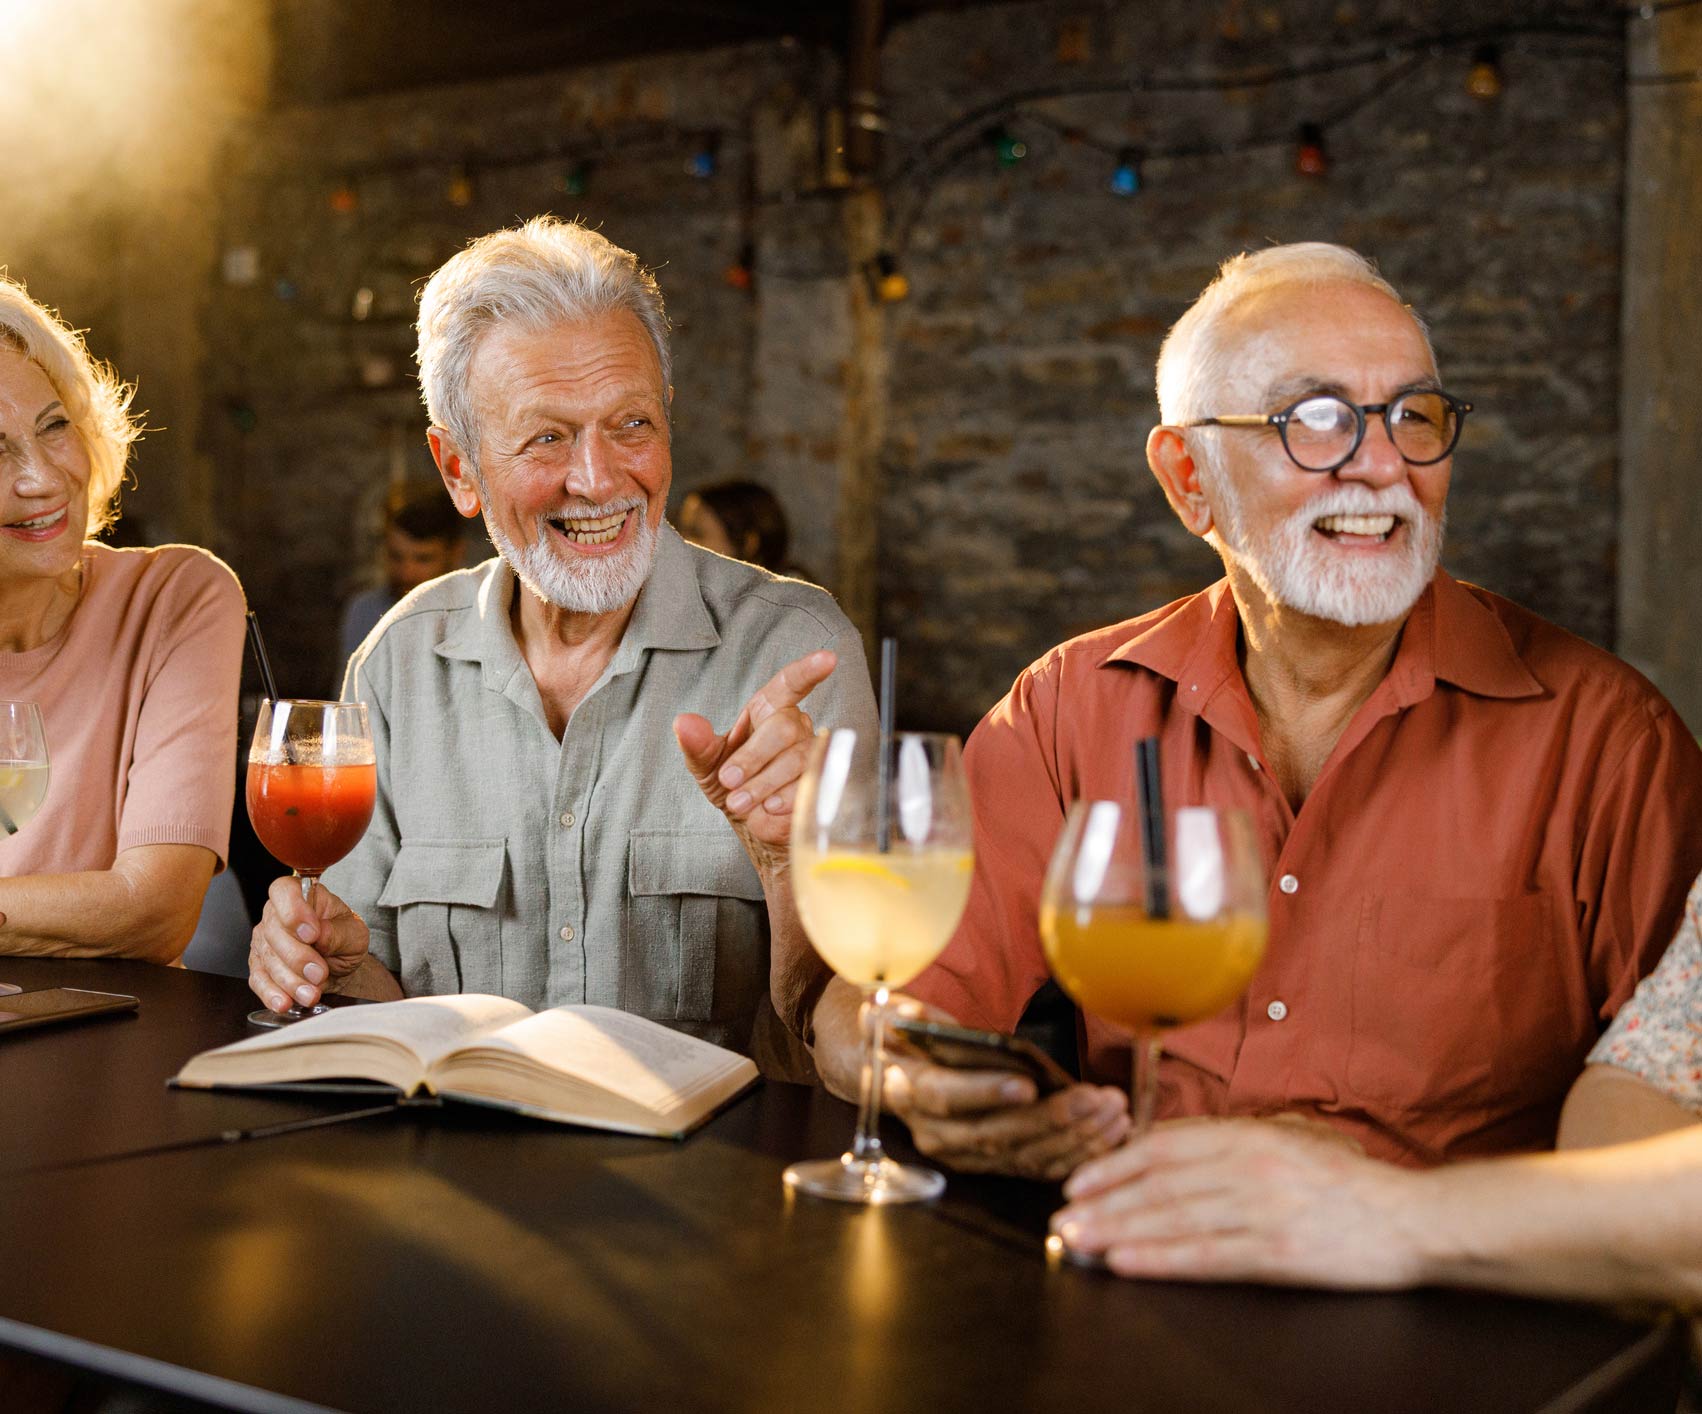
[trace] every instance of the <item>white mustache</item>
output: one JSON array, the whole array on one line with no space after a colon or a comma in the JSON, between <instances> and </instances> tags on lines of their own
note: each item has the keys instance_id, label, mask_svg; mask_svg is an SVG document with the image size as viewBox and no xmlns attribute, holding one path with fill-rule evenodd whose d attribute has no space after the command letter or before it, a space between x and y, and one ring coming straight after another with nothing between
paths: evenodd
<instances>
[{"instance_id":1,"label":"white mustache","mask_svg":"<svg viewBox=\"0 0 1702 1414\"><path fill-rule=\"evenodd\" d=\"M557 518L596 519L643 507L645 502L643 497L627 497L601 505L584 502L574 501L540 518L546 520Z\"/></svg>"},{"instance_id":2,"label":"white mustache","mask_svg":"<svg viewBox=\"0 0 1702 1414\"><path fill-rule=\"evenodd\" d=\"M1298 510L1289 520L1308 526L1327 517L1389 514L1411 523L1419 523L1427 519L1427 513L1409 488L1403 485L1387 487L1381 493L1362 486L1342 485L1321 495Z\"/></svg>"}]
</instances>

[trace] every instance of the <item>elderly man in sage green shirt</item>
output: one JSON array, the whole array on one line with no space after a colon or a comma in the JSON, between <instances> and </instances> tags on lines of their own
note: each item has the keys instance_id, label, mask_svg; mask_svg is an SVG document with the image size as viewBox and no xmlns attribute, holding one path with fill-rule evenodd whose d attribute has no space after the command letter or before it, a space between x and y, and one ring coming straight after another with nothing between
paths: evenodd
<instances>
[{"instance_id":1,"label":"elderly man in sage green shirt","mask_svg":"<svg viewBox=\"0 0 1702 1414\"><path fill-rule=\"evenodd\" d=\"M482 516L499 558L426 584L395 606L351 659L344 694L368 703L378 767L378 801L368 833L306 905L292 879L276 881L250 947L250 987L276 1012L329 991L372 997L468 991L499 993L536 1007L583 1002L619 1007L771 1060L787 1052L776 1018L798 1031L827 975L800 932L790 898L786 844L794 786L812 726L802 698L824 724L874 730L875 708L858 636L825 592L686 545L662 519L671 477L669 346L659 290L633 256L576 224L541 218L478 240L436 272L421 298L419 357L433 453L452 499L465 516Z\"/></svg>"}]
</instances>

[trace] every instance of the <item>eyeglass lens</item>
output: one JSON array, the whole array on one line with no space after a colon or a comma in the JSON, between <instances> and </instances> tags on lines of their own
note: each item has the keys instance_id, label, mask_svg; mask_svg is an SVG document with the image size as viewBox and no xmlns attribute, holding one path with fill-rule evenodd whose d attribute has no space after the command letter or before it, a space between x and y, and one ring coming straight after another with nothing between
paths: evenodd
<instances>
[{"instance_id":1,"label":"eyeglass lens","mask_svg":"<svg viewBox=\"0 0 1702 1414\"><path fill-rule=\"evenodd\" d=\"M1307 399L1295 406L1282 430L1289 454L1303 469L1330 470L1344 463L1353 451L1359 428L1359 410L1352 404L1335 396L1323 395ZM1389 405L1385 415L1389 434L1397 450L1408 462L1420 465L1438 461L1450 450L1457 435L1458 414L1453 404L1436 392L1408 392Z\"/></svg>"}]
</instances>

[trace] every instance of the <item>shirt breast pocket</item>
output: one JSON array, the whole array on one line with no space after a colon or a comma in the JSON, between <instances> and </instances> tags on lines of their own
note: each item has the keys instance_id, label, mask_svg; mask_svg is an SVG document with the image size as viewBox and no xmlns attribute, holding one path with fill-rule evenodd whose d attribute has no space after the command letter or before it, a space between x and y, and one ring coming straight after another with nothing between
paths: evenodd
<instances>
[{"instance_id":1,"label":"shirt breast pocket","mask_svg":"<svg viewBox=\"0 0 1702 1414\"><path fill-rule=\"evenodd\" d=\"M633 831L629 841L628 896L620 991L622 1008L658 1019L696 1021L748 1019L768 987L768 938L762 886L743 848L726 829L715 831Z\"/></svg>"},{"instance_id":2,"label":"shirt breast pocket","mask_svg":"<svg viewBox=\"0 0 1702 1414\"><path fill-rule=\"evenodd\" d=\"M1495 898L1449 898L1393 892L1362 901L1354 962L1348 1084L1357 1095L1403 1111L1434 1111L1455 1107L1522 1108L1542 1102L1560 1071L1577 1069L1558 1055L1569 1032L1567 998L1576 969L1555 954L1562 934L1554 900L1540 892Z\"/></svg>"},{"instance_id":3,"label":"shirt breast pocket","mask_svg":"<svg viewBox=\"0 0 1702 1414\"><path fill-rule=\"evenodd\" d=\"M463 992L502 994L501 917L500 902L506 866L504 839L472 840L403 840L378 904L396 910L396 932L403 990L408 995L445 994Z\"/></svg>"}]
</instances>

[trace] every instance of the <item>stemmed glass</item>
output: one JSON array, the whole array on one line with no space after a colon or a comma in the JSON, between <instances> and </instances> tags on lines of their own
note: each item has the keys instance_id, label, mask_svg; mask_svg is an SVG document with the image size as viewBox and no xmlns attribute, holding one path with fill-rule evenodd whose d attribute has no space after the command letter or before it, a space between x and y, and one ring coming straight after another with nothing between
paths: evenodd
<instances>
[{"instance_id":1,"label":"stemmed glass","mask_svg":"<svg viewBox=\"0 0 1702 1414\"><path fill-rule=\"evenodd\" d=\"M365 704L305 700L263 700L248 757L246 796L249 818L262 845L300 879L303 899L311 906L313 889L321 873L348 853L363 836L373 812L376 788L375 758ZM282 1014L264 1008L249 1014L251 1024L275 1028L328 1010L318 1003L310 1009L295 1005Z\"/></svg>"},{"instance_id":2,"label":"stemmed glass","mask_svg":"<svg viewBox=\"0 0 1702 1414\"><path fill-rule=\"evenodd\" d=\"M886 1204L934 1198L945 1188L942 1175L926 1167L899 1164L885 1155L878 1132L886 1009L891 989L902 987L934 961L951 937L967 903L973 869L971 806L957 738L939 734L899 733L888 738L884 755L879 735L840 729L817 733L796 796L791 843L791 876L803 925L817 951L840 976L860 987L865 997L865 1039L858 1120L851 1148L839 1158L794 1164L784 1172L786 1186L815 1196L863 1204Z\"/></svg>"},{"instance_id":3,"label":"stemmed glass","mask_svg":"<svg viewBox=\"0 0 1702 1414\"><path fill-rule=\"evenodd\" d=\"M1256 838L1245 814L1206 807L1179 808L1167 818L1161 868L1148 869L1138 810L1112 801L1081 801L1072 806L1052 857L1042 894L1040 929L1049 965L1063 989L1084 1009L1132 1032L1131 1118L1134 1137L1144 1133L1152 1123L1163 1032L1219 1013L1244 992L1264 955L1267 934L1265 882Z\"/></svg>"},{"instance_id":4,"label":"stemmed glass","mask_svg":"<svg viewBox=\"0 0 1702 1414\"><path fill-rule=\"evenodd\" d=\"M40 711L36 703L19 701L0 701L0 827L8 837L16 833L34 817L48 792L50 765Z\"/></svg>"}]
</instances>

